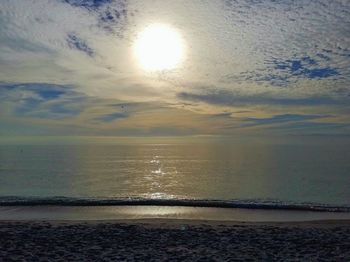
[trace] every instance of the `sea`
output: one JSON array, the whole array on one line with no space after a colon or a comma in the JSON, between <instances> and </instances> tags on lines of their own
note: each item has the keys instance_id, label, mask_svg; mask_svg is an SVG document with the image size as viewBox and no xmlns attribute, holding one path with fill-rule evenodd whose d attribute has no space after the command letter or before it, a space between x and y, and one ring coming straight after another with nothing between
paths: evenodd
<instances>
[{"instance_id":1,"label":"sea","mask_svg":"<svg viewBox=\"0 0 350 262\"><path fill-rule=\"evenodd\" d=\"M100 205L148 205L189 206L274 209L288 209L325 211L350 211L350 139L346 137L312 136L282 138L278 137L238 137L234 138L207 136L197 137L124 138L116 137L62 137L6 138L0 139L0 205L75 205L79 206Z\"/></svg>"}]
</instances>

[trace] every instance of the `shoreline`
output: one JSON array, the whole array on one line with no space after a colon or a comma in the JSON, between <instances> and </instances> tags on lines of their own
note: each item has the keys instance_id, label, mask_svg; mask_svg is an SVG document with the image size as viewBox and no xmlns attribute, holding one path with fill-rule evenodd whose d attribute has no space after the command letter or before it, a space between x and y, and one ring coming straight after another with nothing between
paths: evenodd
<instances>
[{"instance_id":1,"label":"shoreline","mask_svg":"<svg viewBox=\"0 0 350 262\"><path fill-rule=\"evenodd\" d=\"M337 205L314 203L294 203L290 202L268 201L229 200L201 199L158 199L136 198L85 198L63 197L42 198L32 197L22 198L24 197L0 197L0 207L13 206L28 206L32 207L37 206L73 206L81 207L84 206L88 207L119 206L145 206L190 207L223 208L233 209L232 208L260 210L283 210L302 211L325 212L337 212L341 213L346 212L350 212L350 206L345 204L341 205Z\"/></svg>"},{"instance_id":2,"label":"shoreline","mask_svg":"<svg viewBox=\"0 0 350 262\"><path fill-rule=\"evenodd\" d=\"M229 227L242 226L246 227L257 226L264 226L289 227L307 228L310 227L314 228L333 227L340 227L338 226L350 227L350 219L328 220L291 221L282 221L278 222L274 221L254 222L221 220L203 220L181 219L157 218L145 218L143 219L117 219L86 220L82 219L78 220L35 220L37 219L29 220L0 220L0 226L10 224L50 224L54 226L67 225L89 225L93 226L102 224L115 225L136 225L158 228L177 228L184 225L198 227L204 226L217 227Z\"/></svg>"}]
</instances>

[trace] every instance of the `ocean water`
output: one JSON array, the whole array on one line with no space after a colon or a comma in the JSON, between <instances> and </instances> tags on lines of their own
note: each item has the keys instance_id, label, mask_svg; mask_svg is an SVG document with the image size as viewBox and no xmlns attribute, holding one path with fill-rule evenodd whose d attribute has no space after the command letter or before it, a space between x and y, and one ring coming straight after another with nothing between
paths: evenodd
<instances>
[{"instance_id":1,"label":"ocean water","mask_svg":"<svg viewBox=\"0 0 350 262\"><path fill-rule=\"evenodd\" d=\"M129 142L115 140L91 143L87 142L72 143L72 141L64 143L1 143L0 148L0 198L3 202L15 197L23 199L32 198L51 198L56 197L102 199L183 199L235 201L245 203L313 203L337 206L348 206L350 202L350 144L341 140L329 141L322 138L317 140L305 138L301 140L287 141L268 141L210 140L202 139L194 142L189 139L162 142L150 141L143 143L141 139Z\"/></svg>"}]
</instances>

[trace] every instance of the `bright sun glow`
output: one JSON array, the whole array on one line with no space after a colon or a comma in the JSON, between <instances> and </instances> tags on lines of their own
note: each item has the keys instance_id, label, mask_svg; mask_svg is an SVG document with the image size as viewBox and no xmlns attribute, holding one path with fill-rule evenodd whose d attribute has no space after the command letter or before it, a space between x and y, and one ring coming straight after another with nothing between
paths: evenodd
<instances>
[{"instance_id":1,"label":"bright sun glow","mask_svg":"<svg viewBox=\"0 0 350 262\"><path fill-rule=\"evenodd\" d=\"M184 43L182 38L180 34L174 29L169 26L161 24L154 24L149 26L143 31L139 35L136 41L134 48L135 54L139 63L143 69L149 71L166 70L175 68L183 60L184 54Z\"/></svg>"}]
</instances>

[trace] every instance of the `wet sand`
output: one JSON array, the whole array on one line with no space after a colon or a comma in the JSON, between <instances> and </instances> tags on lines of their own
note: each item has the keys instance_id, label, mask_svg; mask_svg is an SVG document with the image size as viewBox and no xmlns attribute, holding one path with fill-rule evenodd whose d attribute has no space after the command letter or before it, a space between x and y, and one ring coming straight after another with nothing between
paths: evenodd
<instances>
[{"instance_id":1,"label":"wet sand","mask_svg":"<svg viewBox=\"0 0 350 262\"><path fill-rule=\"evenodd\" d=\"M7 261L350 261L350 220L321 221L270 223L266 222L256 223L248 223L229 221L223 222L218 221L155 219L141 219L143 220L84 221L0 221L0 261Z\"/></svg>"},{"instance_id":2,"label":"wet sand","mask_svg":"<svg viewBox=\"0 0 350 262\"><path fill-rule=\"evenodd\" d=\"M350 220L350 212L319 212L298 210L264 209L225 208L203 207L167 206L47 206L43 205L41 206L0 206L0 220L36 220L40 221L57 220L97 220L150 219L174 219L197 220L228 221L267 222L292 222L324 220Z\"/></svg>"}]
</instances>

